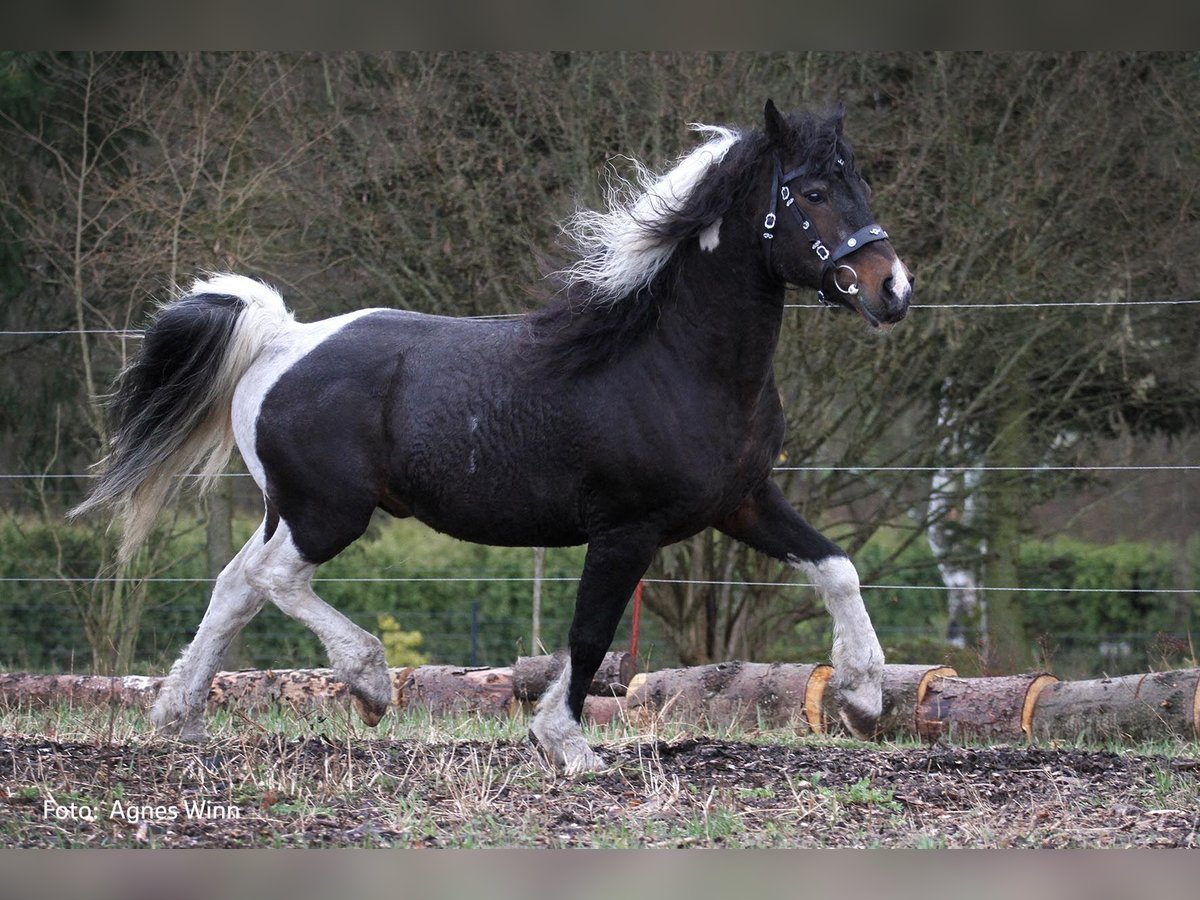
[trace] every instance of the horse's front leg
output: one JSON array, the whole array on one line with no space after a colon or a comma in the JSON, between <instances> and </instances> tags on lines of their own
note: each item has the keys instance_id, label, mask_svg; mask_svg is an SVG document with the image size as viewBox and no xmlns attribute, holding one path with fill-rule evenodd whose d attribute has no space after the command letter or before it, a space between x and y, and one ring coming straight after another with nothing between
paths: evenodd
<instances>
[{"instance_id":1,"label":"horse's front leg","mask_svg":"<svg viewBox=\"0 0 1200 900\"><path fill-rule=\"evenodd\" d=\"M581 725L582 712L589 685L610 646L625 608L637 584L649 565L657 548L657 535L641 529L628 529L593 538L589 543L569 635L569 659L560 675L542 697L530 727L533 736L557 767L570 774L599 769L604 763L590 748L584 738Z\"/></svg>"},{"instance_id":2,"label":"horse's front leg","mask_svg":"<svg viewBox=\"0 0 1200 900\"><path fill-rule=\"evenodd\" d=\"M807 523L790 505L774 482L766 481L756 489L729 519L719 524L720 530L758 550L804 571L820 595L833 620L834 628L832 660L835 671L832 681L839 703L841 718L852 733L861 738L873 738L882 703L881 686L884 656L861 596L857 571L843 550Z\"/></svg>"}]
</instances>

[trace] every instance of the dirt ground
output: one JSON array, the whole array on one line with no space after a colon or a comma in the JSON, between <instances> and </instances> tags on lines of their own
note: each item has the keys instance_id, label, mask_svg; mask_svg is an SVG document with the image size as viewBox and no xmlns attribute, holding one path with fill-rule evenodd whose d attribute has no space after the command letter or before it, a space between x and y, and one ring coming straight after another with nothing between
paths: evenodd
<instances>
[{"instance_id":1,"label":"dirt ground","mask_svg":"<svg viewBox=\"0 0 1200 900\"><path fill-rule=\"evenodd\" d=\"M670 742L633 740L601 747L611 767L574 780L554 774L529 744L504 740L448 742L294 739L267 734L199 747L158 743L90 744L0 738L0 833L6 846L158 846L181 847L350 846L462 847L477 846L714 847L1196 847L1200 825L1200 761L1196 759L1038 748L860 747L801 742L790 745L687 738Z\"/></svg>"}]
</instances>

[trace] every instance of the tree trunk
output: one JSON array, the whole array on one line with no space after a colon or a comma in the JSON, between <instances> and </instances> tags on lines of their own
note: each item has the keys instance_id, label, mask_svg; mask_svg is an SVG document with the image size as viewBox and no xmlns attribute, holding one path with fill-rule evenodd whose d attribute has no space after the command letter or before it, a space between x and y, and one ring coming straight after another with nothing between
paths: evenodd
<instances>
[{"instance_id":1,"label":"tree trunk","mask_svg":"<svg viewBox=\"0 0 1200 900\"><path fill-rule=\"evenodd\" d=\"M980 456L967 428L962 424L951 393L952 379L946 378L943 383L938 409L937 428L945 433L937 447L938 457L943 467L936 469L930 480L926 538L947 590L947 643L960 649L968 645L968 632L977 633L980 608L979 593L979 546L970 536L976 525L977 495L981 474L978 468L961 468L977 464Z\"/></svg>"},{"instance_id":2,"label":"tree trunk","mask_svg":"<svg viewBox=\"0 0 1200 900\"><path fill-rule=\"evenodd\" d=\"M541 629L541 618L542 596L546 549L542 546L533 549L534 559L534 568L532 592L532 606L531 639L530 649L531 653L536 654L542 650Z\"/></svg>"},{"instance_id":3,"label":"tree trunk","mask_svg":"<svg viewBox=\"0 0 1200 900\"><path fill-rule=\"evenodd\" d=\"M984 675L1003 675L1027 671L1033 668L1033 653L1024 629L1023 600L1020 591L996 589L1021 587L1018 563L1022 523L1028 513L1027 480L1014 472L992 471L987 473L985 521L987 552L985 556L984 584L990 588L985 597L985 637L983 671ZM988 457L989 465L996 467L1019 466L1026 464L1028 457L1028 405L1021 390L1014 386L1014 395L999 415L996 437ZM1015 367L1012 373L1013 382L1019 381L1022 374Z\"/></svg>"},{"instance_id":4,"label":"tree trunk","mask_svg":"<svg viewBox=\"0 0 1200 900\"><path fill-rule=\"evenodd\" d=\"M917 710L924 700L930 686L936 679L957 676L956 670L948 666L916 664L888 664L884 666L882 687L883 695L882 713L876 727L876 738L917 735ZM840 722L835 694L827 692L824 699L824 708L827 724L827 731L832 734L848 735L850 731Z\"/></svg>"},{"instance_id":5,"label":"tree trunk","mask_svg":"<svg viewBox=\"0 0 1200 900\"><path fill-rule=\"evenodd\" d=\"M509 716L518 706L513 693L512 668L503 668L439 666L421 666L408 670L398 693L398 705L407 708L423 708L435 715L469 713L496 716Z\"/></svg>"},{"instance_id":6,"label":"tree trunk","mask_svg":"<svg viewBox=\"0 0 1200 900\"><path fill-rule=\"evenodd\" d=\"M112 703L121 706L147 708L156 697L162 678L143 676L60 675L47 675L23 673L0 673L0 703L4 706L43 706L61 703L84 706Z\"/></svg>"},{"instance_id":7,"label":"tree trunk","mask_svg":"<svg viewBox=\"0 0 1200 900\"><path fill-rule=\"evenodd\" d=\"M620 722L625 716L627 704L627 698L623 697L603 696L589 696L585 698L583 713L583 723L598 726L607 726Z\"/></svg>"},{"instance_id":8,"label":"tree trunk","mask_svg":"<svg viewBox=\"0 0 1200 900\"><path fill-rule=\"evenodd\" d=\"M924 739L931 742L944 738L948 740L979 740L1018 741L1031 737L1034 711L1040 693L1058 678L1045 672L1010 676L979 678L936 678L928 683L925 695L916 712L917 733Z\"/></svg>"},{"instance_id":9,"label":"tree trunk","mask_svg":"<svg viewBox=\"0 0 1200 900\"><path fill-rule=\"evenodd\" d=\"M628 709L645 708L670 719L704 723L712 727L735 725L746 727L790 727L801 722L809 732L820 733L824 730L823 701L825 686L834 671L829 665L773 664L732 661L704 666L664 670L633 676L627 693Z\"/></svg>"},{"instance_id":10,"label":"tree trunk","mask_svg":"<svg viewBox=\"0 0 1200 900\"><path fill-rule=\"evenodd\" d=\"M204 506L206 517L206 557L208 576L214 582L233 557L233 478L221 477L215 483L207 497ZM222 667L231 671L242 668L248 661L241 631L233 638L222 660Z\"/></svg>"},{"instance_id":11,"label":"tree trunk","mask_svg":"<svg viewBox=\"0 0 1200 900\"><path fill-rule=\"evenodd\" d=\"M520 701L535 701L541 697L562 671L567 655L561 652L552 655L519 657L512 668L513 693ZM588 689L589 695L614 696L624 696L631 680L637 672L637 662L630 653L622 651L610 651L604 658Z\"/></svg>"},{"instance_id":12,"label":"tree trunk","mask_svg":"<svg viewBox=\"0 0 1200 900\"><path fill-rule=\"evenodd\" d=\"M1038 738L1121 740L1136 740L1177 737L1193 740L1200 737L1200 669L1193 668L1159 673L1130 675L1122 677L1052 684L1044 690L1038 700L1033 720L1033 735Z\"/></svg>"}]
</instances>

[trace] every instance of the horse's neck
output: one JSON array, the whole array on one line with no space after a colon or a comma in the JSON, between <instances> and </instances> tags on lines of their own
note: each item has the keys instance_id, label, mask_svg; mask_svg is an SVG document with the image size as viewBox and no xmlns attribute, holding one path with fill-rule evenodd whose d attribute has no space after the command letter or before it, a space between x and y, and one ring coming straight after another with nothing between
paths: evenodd
<instances>
[{"instance_id":1,"label":"horse's neck","mask_svg":"<svg viewBox=\"0 0 1200 900\"><path fill-rule=\"evenodd\" d=\"M706 376L715 375L742 394L755 395L771 380L773 359L781 328L783 311L783 287L766 281L764 271L756 258L742 254L722 258L719 252L693 252L684 263L688 268L677 281L677 294L673 302L664 304L663 321L657 332L671 343L674 354Z\"/></svg>"}]
</instances>

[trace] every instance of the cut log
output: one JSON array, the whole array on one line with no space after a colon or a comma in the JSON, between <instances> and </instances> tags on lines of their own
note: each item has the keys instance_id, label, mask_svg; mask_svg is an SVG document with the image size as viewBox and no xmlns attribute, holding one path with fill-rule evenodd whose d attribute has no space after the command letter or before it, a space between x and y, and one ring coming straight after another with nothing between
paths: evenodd
<instances>
[{"instance_id":1,"label":"cut log","mask_svg":"<svg viewBox=\"0 0 1200 900\"><path fill-rule=\"evenodd\" d=\"M209 709L223 706L234 707L247 711L264 709L276 703L298 709L332 703L343 704L349 700L347 686L338 679L331 668L312 669L245 670L233 672L219 672L214 678L208 698ZM393 676L393 701L397 686L407 674L408 669L391 669Z\"/></svg>"},{"instance_id":2,"label":"cut log","mask_svg":"<svg viewBox=\"0 0 1200 900\"><path fill-rule=\"evenodd\" d=\"M465 667L425 665L410 669L398 692L397 701L401 707L425 709L436 715L451 713L475 713L491 716L509 716L518 706L513 693L512 668Z\"/></svg>"},{"instance_id":3,"label":"cut log","mask_svg":"<svg viewBox=\"0 0 1200 900\"><path fill-rule=\"evenodd\" d=\"M0 701L11 706L29 705L42 706L65 702L91 706L109 703L138 708L147 708L157 695L161 681L160 677L138 676L49 675L23 673L0 673Z\"/></svg>"},{"instance_id":4,"label":"cut log","mask_svg":"<svg viewBox=\"0 0 1200 900\"><path fill-rule=\"evenodd\" d=\"M1059 679L1047 673L1032 673L1012 676L973 678L941 677L928 681L925 694L916 714L917 733L930 743L939 739L1016 741L1031 738L1034 712L1040 694Z\"/></svg>"},{"instance_id":5,"label":"cut log","mask_svg":"<svg viewBox=\"0 0 1200 900\"><path fill-rule=\"evenodd\" d=\"M585 698L583 712L583 720L585 724L600 726L605 726L620 722L626 713L627 697L590 695Z\"/></svg>"},{"instance_id":6,"label":"cut log","mask_svg":"<svg viewBox=\"0 0 1200 900\"><path fill-rule=\"evenodd\" d=\"M1200 668L1092 680L1058 682L1045 689L1038 700L1033 719L1033 735L1043 739L1150 739L1166 737L1179 737L1191 740L1200 738Z\"/></svg>"},{"instance_id":7,"label":"cut log","mask_svg":"<svg viewBox=\"0 0 1200 900\"><path fill-rule=\"evenodd\" d=\"M658 716L716 727L735 725L746 727L780 727L801 724L814 733L824 731L823 700L825 686L833 672L831 666L820 664L759 663L732 661L713 665L663 670L636 675L631 681L627 695L629 709L650 709Z\"/></svg>"},{"instance_id":8,"label":"cut log","mask_svg":"<svg viewBox=\"0 0 1200 900\"><path fill-rule=\"evenodd\" d=\"M565 651L550 655L519 657L513 667L513 692L518 699L526 701L537 701L561 673L567 657ZM606 654L589 687L588 694L599 696L624 696L630 680L637 672L637 663L632 654L623 651Z\"/></svg>"},{"instance_id":9,"label":"cut log","mask_svg":"<svg viewBox=\"0 0 1200 900\"><path fill-rule=\"evenodd\" d=\"M957 676L957 670L943 665L909 664L888 664L884 666L882 680L882 713L876 727L875 738L917 735L917 710L924 699L929 686L935 679ZM825 691L824 708L828 732L835 734L849 735L849 731L839 718L837 698L833 690Z\"/></svg>"}]
</instances>

